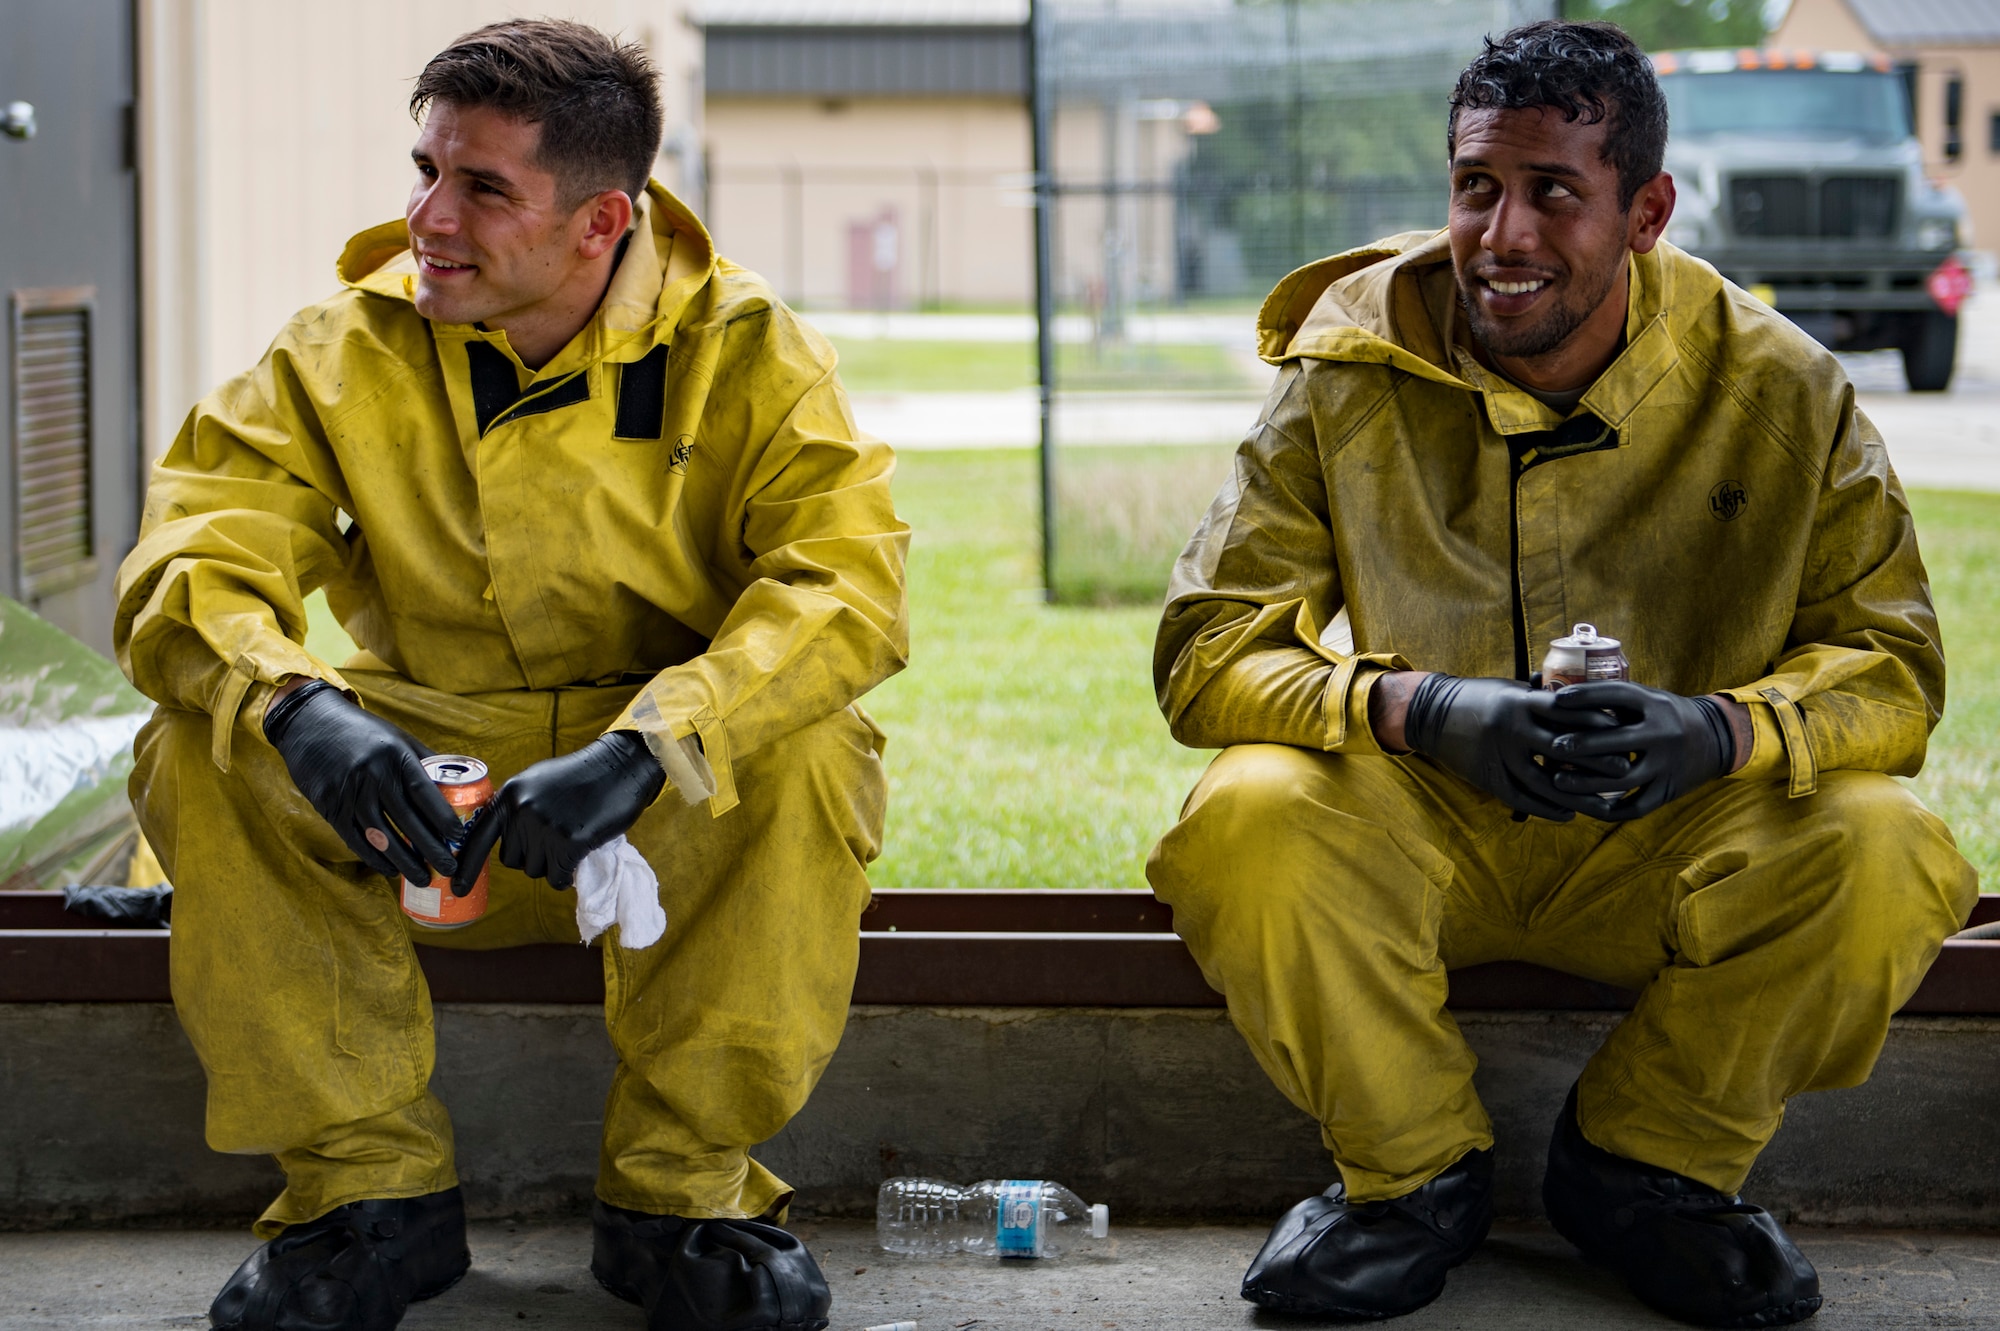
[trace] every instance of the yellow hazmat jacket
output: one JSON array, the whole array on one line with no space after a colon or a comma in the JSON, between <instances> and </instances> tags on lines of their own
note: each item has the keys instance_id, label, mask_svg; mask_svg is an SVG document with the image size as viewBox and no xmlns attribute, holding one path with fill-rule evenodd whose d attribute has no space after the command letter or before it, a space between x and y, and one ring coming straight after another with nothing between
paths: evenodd
<instances>
[{"instance_id":1,"label":"yellow hazmat jacket","mask_svg":"<svg viewBox=\"0 0 2000 1331\"><path fill-rule=\"evenodd\" d=\"M1622 640L1635 680L1687 695L1720 692L1750 705L1757 738L1739 778L1786 776L1794 796L1812 792L1822 768L1916 773L1944 701L1944 658L1910 516L1882 444L1835 359L1784 319L1671 245L1633 257L1625 349L1583 397L1570 421L1478 364L1466 348L1445 234L1409 233L1299 269L1278 286L1260 313L1260 350L1281 372L1223 487L1176 566L1155 648L1155 678L1161 705L1180 741L1201 748L1264 740L1328 751L1380 752L1367 721L1367 689L1385 668L1435 669L1466 676L1517 677L1578 620Z\"/></svg>"},{"instance_id":2,"label":"yellow hazmat jacket","mask_svg":"<svg viewBox=\"0 0 2000 1331\"><path fill-rule=\"evenodd\" d=\"M907 661L903 568L909 532L891 510L891 450L857 431L827 343L786 309L757 277L715 256L708 234L675 198L653 183L598 313L552 363L530 375L498 332L428 322L416 312L405 224L395 221L355 236L338 263L343 292L296 315L253 370L226 383L194 409L151 481L139 543L120 569L115 640L120 662L137 687L161 703L214 715L216 762L226 768L236 726L258 737L271 686L289 674L345 681L304 649L304 597L318 587L362 652L349 666L391 670L431 689L457 694L644 682L613 728L638 728L690 803L706 795L718 816L736 803L730 760L849 704Z\"/></svg>"}]
</instances>

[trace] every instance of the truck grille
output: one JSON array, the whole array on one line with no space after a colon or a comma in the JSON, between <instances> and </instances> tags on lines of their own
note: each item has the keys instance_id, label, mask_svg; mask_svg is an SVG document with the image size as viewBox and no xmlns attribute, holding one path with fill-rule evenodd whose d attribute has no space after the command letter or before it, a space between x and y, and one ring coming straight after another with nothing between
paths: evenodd
<instances>
[{"instance_id":1,"label":"truck grille","mask_svg":"<svg viewBox=\"0 0 2000 1331\"><path fill-rule=\"evenodd\" d=\"M1901 179L1894 176L1835 176L1816 181L1801 175L1734 176L1730 183L1729 203L1732 227L1738 236L1751 238L1889 239L1895 235Z\"/></svg>"}]
</instances>

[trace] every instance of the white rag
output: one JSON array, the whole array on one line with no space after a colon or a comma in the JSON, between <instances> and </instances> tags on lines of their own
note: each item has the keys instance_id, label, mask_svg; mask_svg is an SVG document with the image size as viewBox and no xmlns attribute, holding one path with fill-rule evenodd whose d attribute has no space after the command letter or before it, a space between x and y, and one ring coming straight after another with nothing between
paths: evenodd
<instances>
[{"instance_id":1,"label":"white rag","mask_svg":"<svg viewBox=\"0 0 2000 1331\"><path fill-rule=\"evenodd\" d=\"M657 875L623 834L587 854L578 866L575 883L577 924L586 945L615 923L620 927L620 946L632 950L647 948L662 938L668 921L659 900Z\"/></svg>"}]
</instances>

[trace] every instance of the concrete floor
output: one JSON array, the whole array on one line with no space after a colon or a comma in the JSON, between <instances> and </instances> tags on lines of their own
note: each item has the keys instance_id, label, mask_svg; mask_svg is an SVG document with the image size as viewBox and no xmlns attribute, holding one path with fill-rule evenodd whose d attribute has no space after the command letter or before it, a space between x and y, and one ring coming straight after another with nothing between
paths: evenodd
<instances>
[{"instance_id":1,"label":"concrete floor","mask_svg":"<svg viewBox=\"0 0 2000 1331\"><path fill-rule=\"evenodd\" d=\"M799 1225L823 1264L835 1293L834 1331L913 1320L919 1331L1158 1331L1299 1325L1261 1317L1235 1295L1242 1270L1263 1239L1263 1230L1243 1226L1125 1229L1110 1259L1008 1265L976 1259L917 1260L891 1257L874 1248L871 1227L854 1221ZM88 1231L0 1235L0 1327L8 1331L82 1331L86 1328L198 1328L209 1298L254 1242L239 1231ZM1820 1270L1828 1302L1816 1325L1870 1331L1950 1327L2000 1328L2000 1235L1803 1229L1797 1236ZM531 1225L490 1222L473 1226L474 1269L456 1289L412 1309L402 1325L410 1331L481 1331L525 1322L558 1331L642 1331L642 1314L599 1290L588 1275L589 1232L586 1224ZM1435 1305L1395 1324L1413 1331L1608 1330L1678 1326L1645 1310L1542 1226L1502 1226Z\"/></svg>"}]
</instances>

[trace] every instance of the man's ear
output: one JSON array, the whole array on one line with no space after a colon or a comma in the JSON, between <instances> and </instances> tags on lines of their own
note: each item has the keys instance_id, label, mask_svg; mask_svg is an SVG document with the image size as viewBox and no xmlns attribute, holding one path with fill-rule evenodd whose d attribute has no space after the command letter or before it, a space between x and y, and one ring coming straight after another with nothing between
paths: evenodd
<instances>
[{"instance_id":1,"label":"man's ear","mask_svg":"<svg viewBox=\"0 0 2000 1331\"><path fill-rule=\"evenodd\" d=\"M594 260L615 248L630 227L634 211L632 199L620 189L601 191L579 206L577 212L587 220L577 246L579 255L587 261Z\"/></svg>"},{"instance_id":2,"label":"man's ear","mask_svg":"<svg viewBox=\"0 0 2000 1331\"><path fill-rule=\"evenodd\" d=\"M1628 247L1633 253L1644 254L1655 248L1671 217L1676 199L1676 189L1671 175L1664 170L1640 187L1628 212Z\"/></svg>"}]
</instances>

